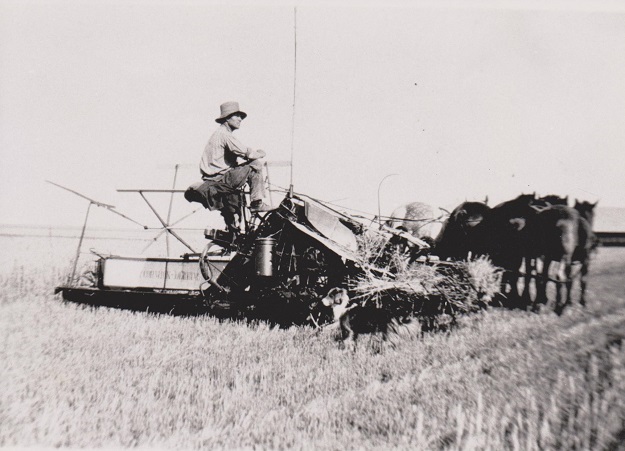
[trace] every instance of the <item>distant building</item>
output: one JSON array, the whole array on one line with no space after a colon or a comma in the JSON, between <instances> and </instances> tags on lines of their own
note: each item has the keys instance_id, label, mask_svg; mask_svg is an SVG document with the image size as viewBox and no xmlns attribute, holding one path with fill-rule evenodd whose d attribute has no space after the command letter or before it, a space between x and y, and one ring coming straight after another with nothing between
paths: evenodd
<instances>
[{"instance_id":1,"label":"distant building","mask_svg":"<svg viewBox=\"0 0 625 451\"><path fill-rule=\"evenodd\" d=\"M625 208L617 207L602 207L597 205L593 229L598 232L625 232Z\"/></svg>"}]
</instances>

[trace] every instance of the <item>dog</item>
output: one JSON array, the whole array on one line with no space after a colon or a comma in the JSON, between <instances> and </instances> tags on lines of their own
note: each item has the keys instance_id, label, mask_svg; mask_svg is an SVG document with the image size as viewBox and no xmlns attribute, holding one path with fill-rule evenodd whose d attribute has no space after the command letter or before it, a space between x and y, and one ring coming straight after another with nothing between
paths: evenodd
<instances>
[{"instance_id":1,"label":"dog","mask_svg":"<svg viewBox=\"0 0 625 451\"><path fill-rule=\"evenodd\" d=\"M332 309L332 315L335 324L338 323L341 331L341 339L343 344L349 344L353 349L359 335L365 333L382 333L382 338L386 341L389 331L393 330L396 323L390 312L383 308L376 306L374 302L366 302L362 304L351 299L350 298L345 288L332 288L328 293L321 301L323 305Z\"/></svg>"}]
</instances>

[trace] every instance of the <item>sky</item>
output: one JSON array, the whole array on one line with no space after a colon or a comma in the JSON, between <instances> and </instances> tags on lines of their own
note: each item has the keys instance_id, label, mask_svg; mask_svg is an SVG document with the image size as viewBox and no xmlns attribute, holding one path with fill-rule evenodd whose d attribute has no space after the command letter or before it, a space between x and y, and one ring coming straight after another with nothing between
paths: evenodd
<instances>
[{"instance_id":1,"label":"sky","mask_svg":"<svg viewBox=\"0 0 625 451\"><path fill-rule=\"evenodd\" d=\"M49 184L47 179L114 206L143 224L159 224L137 194L117 193L118 188L172 188L177 164L176 189L200 180L198 166L205 144L215 128L221 102L235 100L248 115L235 135L248 146L265 150L270 162L292 161L294 190L359 212L388 214L403 202L420 201L450 209L465 200L483 200L487 195L491 205L525 192L567 195L608 206L625 207L625 8L624 2L516 2L326 2L74 1L62 0L43 2L0 0L0 223L81 226L88 202ZM288 167L269 167L273 184L288 188L291 176ZM90 224L133 226L99 209ZM171 218L176 219L197 208L177 194ZM155 194L150 197L164 217L169 195ZM220 215L202 210L189 221L210 222Z\"/></svg>"}]
</instances>

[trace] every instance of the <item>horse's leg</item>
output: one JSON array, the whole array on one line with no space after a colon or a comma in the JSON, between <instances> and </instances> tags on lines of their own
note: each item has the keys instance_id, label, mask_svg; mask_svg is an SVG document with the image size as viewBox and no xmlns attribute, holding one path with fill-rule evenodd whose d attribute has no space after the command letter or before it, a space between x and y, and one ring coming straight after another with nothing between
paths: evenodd
<instances>
[{"instance_id":1,"label":"horse's leg","mask_svg":"<svg viewBox=\"0 0 625 451\"><path fill-rule=\"evenodd\" d=\"M563 303L562 302L562 287L563 283L567 282L567 290L568 288L568 281L565 279L567 270L567 265L564 260L560 260L558 264L558 270L556 278L556 302L554 311L559 315L561 314L566 306L567 302ZM570 277L570 265L568 265L568 274ZM564 270L565 274L563 277L563 271ZM567 301L568 301L568 292L567 294Z\"/></svg>"},{"instance_id":2,"label":"horse's leg","mask_svg":"<svg viewBox=\"0 0 625 451\"><path fill-rule=\"evenodd\" d=\"M581 293L580 302L581 306L586 306L585 296L586 290L587 278L589 266L588 257L585 257L582 262L581 272L580 279Z\"/></svg>"},{"instance_id":3,"label":"horse's leg","mask_svg":"<svg viewBox=\"0 0 625 451\"><path fill-rule=\"evenodd\" d=\"M541 304L546 305L548 301L547 294L547 288L549 277L549 270L551 262L549 258L545 257L543 262L542 273L540 276L540 280L539 285L537 288L537 299L535 303L535 310L538 310L537 304ZM537 275L537 281L538 279L538 273Z\"/></svg>"},{"instance_id":4,"label":"horse's leg","mask_svg":"<svg viewBox=\"0 0 625 451\"><path fill-rule=\"evenodd\" d=\"M524 286L523 299L525 308L529 308L532 304L532 300L531 295L530 288L533 272L535 266L531 257L527 256L524 258L525 266Z\"/></svg>"},{"instance_id":5,"label":"horse's leg","mask_svg":"<svg viewBox=\"0 0 625 451\"><path fill-rule=\"evenodd\" d=\"M542 275L544 269L546 265L550 264L542 257L538 257L535 261L536 266L535 271L535 281L536 295L535 304L542 302L541 295L543 289L544 283Z\"/></svg>"},{"instance_id":6,"label":"horse's leg","mask_svg":"<svg viewBox=\"0 0 625 451\"><path fill-rule=\"evenodd\" d=\"M565 272L565 276L566 290L567 290L565 306L571 305L571 301L573 281L571 277L572 269L572 263L569 257L565 262L564 270Z\"/></svg>"},{"instance_id":7,"label":"horse's leg","mask_svg":"<svg viewBox=\"0 0 625 451\"><path fill-rule=\"evenodd\" d=\"M538 311L538 306L542 301L542 288L543 284L542 277L542 270L544 266L539 269L539 258L537 257L534 261L534 277L535 294L533 302L531 304L531 310L534 312Z\"/></svg>"},{"instance_id":8,"label":"horse's leg","mask_svg":"<svg viewBox=\"0 0 625 451\"><path fill-rule=\"evenodd\" d=\"M502 273L500 284L500 293L502 297L502 305L507 308L510 308L511 306L510 296L507 291L507 288L509 284L509 271L505 268Z\"/></svg>"},{"instance_id":9,"label":"horse's leg","mask_svg":"<svg viewBox=\"0 0 625 451\"><path fill-rule=\"evenodd\" d=\"M510 303L511 308L519 308L519 302L520 298L518 288L518 274L513 271L508 271L507 282L510 287L509 297Z\"/></svg>"},{"instance_id":10,"label":"horse's leg","mask_svg":"<svg viewBox=\"0 0 625 451\"><path fill-rule=\"evenodd\" d=\"M513 303L513 308L521 308L521 294L519 293L518 284L520 276L520 269L522 261L522 258L512 264L511 267L515 269L509 272L510 297Z\"/></svg>"}]
</instances>

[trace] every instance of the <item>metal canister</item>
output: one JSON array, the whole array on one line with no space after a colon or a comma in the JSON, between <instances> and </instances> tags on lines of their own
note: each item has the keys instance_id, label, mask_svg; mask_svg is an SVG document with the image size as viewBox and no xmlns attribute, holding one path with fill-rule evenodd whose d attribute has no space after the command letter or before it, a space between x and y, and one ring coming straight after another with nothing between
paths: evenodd
<instances>
[{"instance_id":1,"label":"metal canister","mask_svg":"<svg viewBox=\"0 0 625 451\"><path fill-rule=\"evenodd\" d=\"M255 241L255 249L254 254L256 275L268 277L273 276L273 272L274 249L276 241L275 239L267 237L268 238L257 238Z\"/></svg>"}]
</instances>

